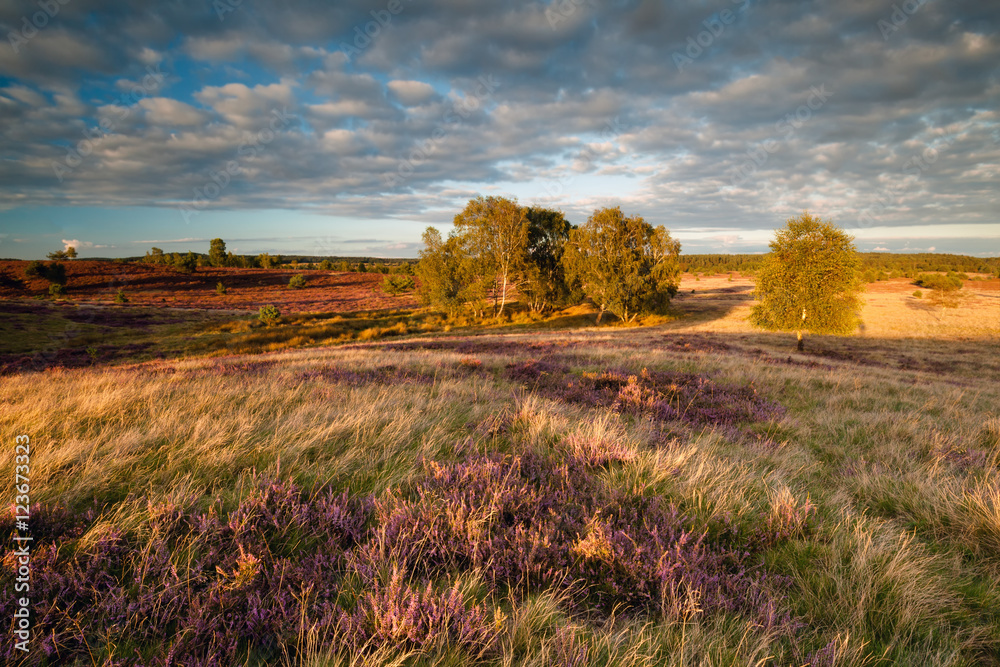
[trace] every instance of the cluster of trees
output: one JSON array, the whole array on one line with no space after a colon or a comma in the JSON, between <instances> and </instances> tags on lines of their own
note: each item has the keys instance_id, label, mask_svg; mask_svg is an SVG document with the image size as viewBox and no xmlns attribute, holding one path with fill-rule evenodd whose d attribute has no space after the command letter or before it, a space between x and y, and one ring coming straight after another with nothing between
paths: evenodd
<instances>
[{"instance_id":1,"label":"cluster of trees","mask_svg":"<svg viewBox=\"0 0 1000 667\"><path fill-rule=\"evenodd\" d=\"M75 259L78 255L75 246L69 246L63 250L54 251L47 254L48 259L53 260L62 260Z\"/></svg>"},{"instance_id":2,"label":"cluster of trees","mask_svg":"<svg viewBox=\"0 0 1000 667\"><path fill-rule=\"evenodd\" d=\"M434 227L427 228L416 274L420 280L419 294L425 304L439 307L453 314L466 307L479 318L490 308L499 317L515 292L534 313L575 304L589 296L600 309L599 320L607 310L627 322L644 313L663 311L678 288L680 273L678 258L680 246L662 226L654 227L638 216L626 216L619 207L599 209L580 227L570 224L561 212L540 207L521 207L516 199L494 196L473 198L454 219L454 230L446 240Z\"/></svg>"}]
</instances>

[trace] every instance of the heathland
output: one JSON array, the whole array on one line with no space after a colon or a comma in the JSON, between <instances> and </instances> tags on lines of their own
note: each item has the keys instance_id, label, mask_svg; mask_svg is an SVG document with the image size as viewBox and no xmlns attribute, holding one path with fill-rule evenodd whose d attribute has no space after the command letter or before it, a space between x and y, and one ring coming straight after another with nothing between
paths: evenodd
<instances>
[{"instance_id":1,"label":"heathland","mask_svg":"<svg viewBox=\"0 0 1000 667\"><path fill-rule=\"evenodd\" d=\"M113 304L114 291L78 292L56 302L24 298L3 302L4 374L0 379L0 439L10 447L0 472L13 481L15 435L30 436L33 650L23 664L602 665L971 665L1000 663L1000 281L968 280L949 303L935 302L904 277L871 283L864 296L863 329L848 337L810 336L802 353L791 334L760 333L747 323L754 283L740 274L684 275L669 314L594 327L596 310L578 307L540 318L518 310L488 327L414 308L409 296L375 293L381 275L330 273L300 291L287 289L290 273L264 269L188 277L199 283L152 297L135 277L126 303ZM276 303L285 315L268 327L245 310ZM0 587L12 591L17 559L6 557ZM0 654L11 665L23 659L8 641ZM337 308L340 281L358 291ZM12 619L15 596L4 595L0 613ZM183 309L215 298L223 307ZM283 306L285 297L309 301L302 308ZM14 533L13 514L6 515L1 531Z\"/></svg>"}]
</instances>

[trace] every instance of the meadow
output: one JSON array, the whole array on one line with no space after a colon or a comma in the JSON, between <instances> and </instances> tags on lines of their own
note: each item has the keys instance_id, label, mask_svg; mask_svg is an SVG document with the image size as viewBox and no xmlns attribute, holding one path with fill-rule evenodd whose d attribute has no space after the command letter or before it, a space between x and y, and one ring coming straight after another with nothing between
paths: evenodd
<instances>
[{"instance_id":1,"label":"meadow","mask_svg":"<svg viewBox=\"0 0 1000 667\"><path fill-rule=\"evenodd\" d=\"M31 437L33 651L25 658L7 641L0 650L7 664L152 665L1000 665L1000 290L994 281L970 281L953 309L930 304L905 279L868 286L862 333L849 337L810 336L798 354L793 335L762 333L746 324L753 283L738 276L685 277L671 315L632 326L590 326L594 313L574 310L543 321L524 316L483 328L414 310L294 314L264 328L249 315L120 307L122 322L92 320L63 341L97 351L65 365L49 354L39 371L12 359L0 381L0 438L13 452L15 435ZM44 311L23 314L13 354L33 358L28 321L40 337L58 331L74 308L20 300ZM10 553L4 558L0 587L11 590L17 566ZM101 350L100 336L114 346L147 344L123 355ZM13 455L0 461L0 474L14 480ZM14 596L1 597L0 614L12 619ZM6 514L0 531L14 533L13 513Z\"/></svg>"}]
</instances>

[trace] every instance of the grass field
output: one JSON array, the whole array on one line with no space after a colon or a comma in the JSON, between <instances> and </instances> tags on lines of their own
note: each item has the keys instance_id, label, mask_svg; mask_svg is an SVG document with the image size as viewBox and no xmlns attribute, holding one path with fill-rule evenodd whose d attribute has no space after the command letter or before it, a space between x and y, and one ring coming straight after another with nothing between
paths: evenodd
<instances>
[{"instance_id":1,"label":"grass field","mask_svg":"<svg viewBox=\"0 0 1000 667\"><path fill-rule=\"evenodd\" d=\"M7 664L298 665L1000 665L1000 293L995 281L969 282L955 308L930 307L906 282L872 284L866 297L864 332L848 338L807 337L805 354L794 351L794 336L760 333L745 323L752 286L747 279L685 277L673 316L640 327L578 326L592 315L572 311L546 322L516 321L478 329L454 326L418 311L293 316L272 329L251 326L247 315L125 309L122 322L95 320L66 337L71 305L4 318L21 355L32 353L32 337L49 336L79 350L80 336L105 336L109 346L149 344L128 354L97 351L86 363L50 363L41 373L14 365L0 380L0 439L9 447L0 474L13 481L15 436L30 436L33 651L26 659L7 641L0 652ZM7 553L0 586L12 591L18 562ZM12 619L15 596L3 596L0 613ZM5 535L14 532L13 511L2 519Z\"/></svg>"}]
</instances>

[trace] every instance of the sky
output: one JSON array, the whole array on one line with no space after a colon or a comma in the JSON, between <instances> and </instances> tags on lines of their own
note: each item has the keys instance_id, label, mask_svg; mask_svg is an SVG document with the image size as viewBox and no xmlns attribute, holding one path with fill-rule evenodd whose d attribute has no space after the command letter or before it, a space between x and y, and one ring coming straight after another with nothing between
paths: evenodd
<instances>
[{"instance_id":1,"label":"sky","mask_svg":"<svg viewBox=\"0 0 1000 667\"><path fill-rule=\"evenodd\" d=\"M557 208L578 225L599 207L615 206L670 230L686 253L764 252L775 228L805 209L853 233L859 250L1000 256L1000 3L975 0L704 1L594 0L475 2L468 0L405 0L264 2L260 0L168 0L115 3L90 0L0 0L0 193L0 257L35 258L73 244L82 257L126 257L149 250L207 252L209 238L222 237L232 252L415 257L428 224L447 232L454 216L475 195L515 196L523 204Z\"/></svg>"}]
</instances>

